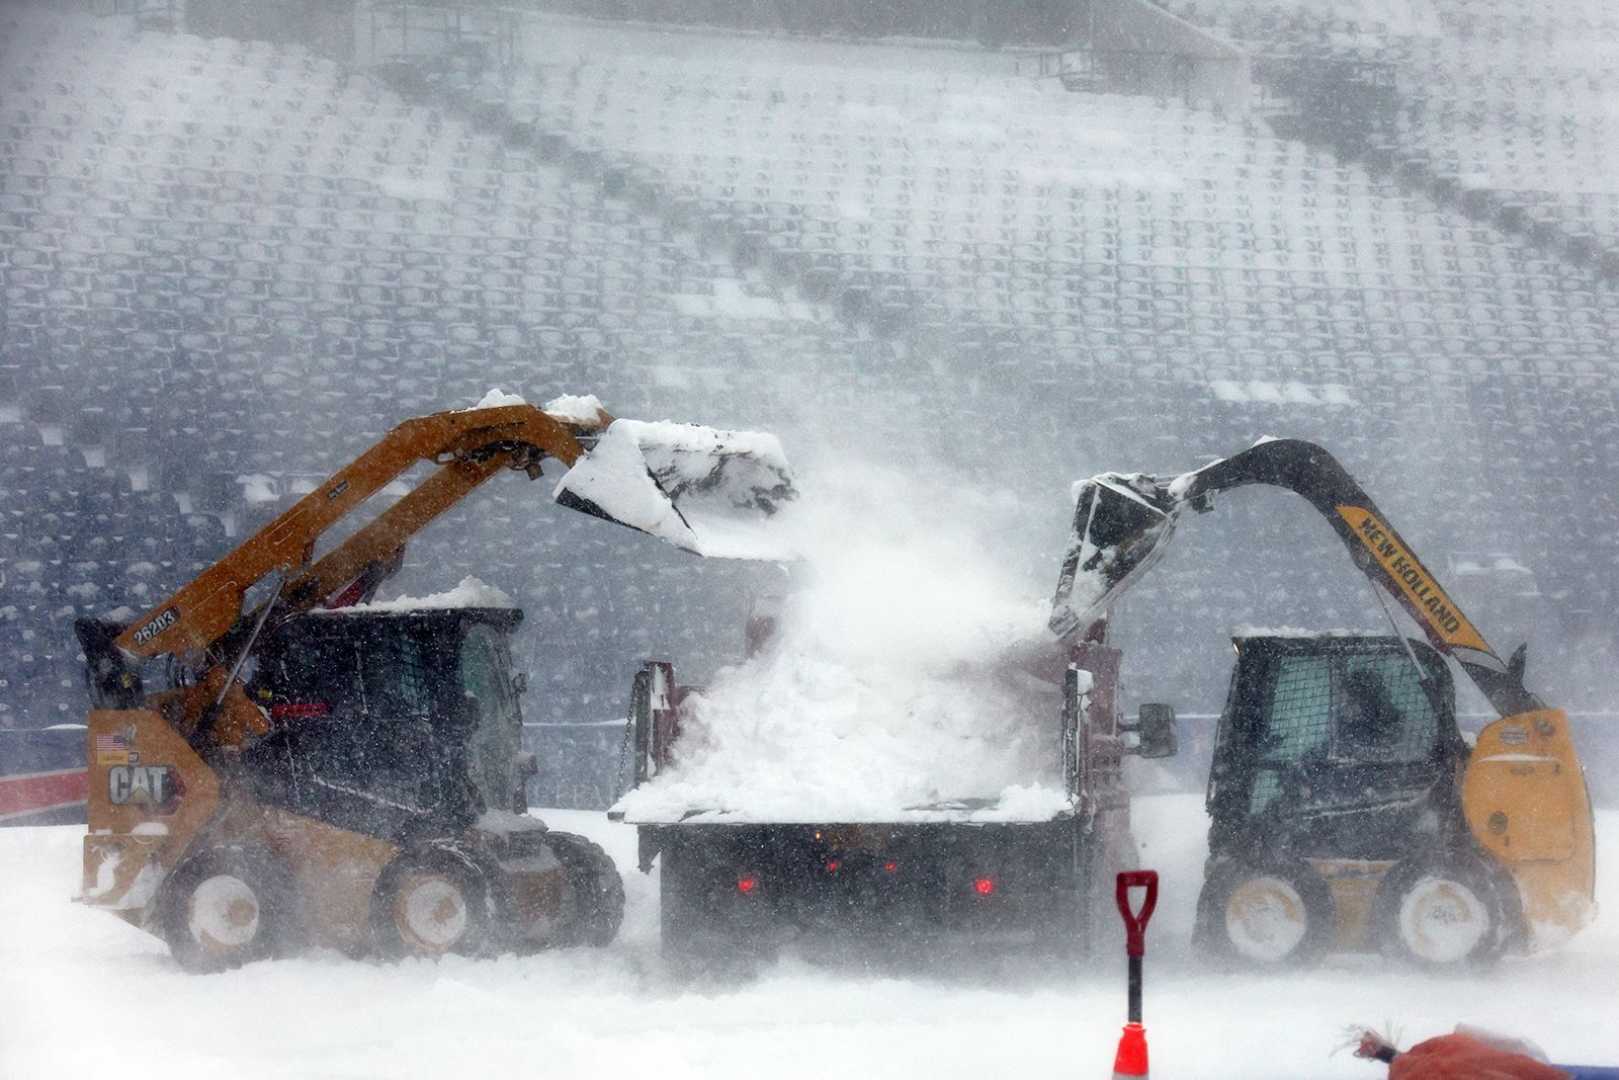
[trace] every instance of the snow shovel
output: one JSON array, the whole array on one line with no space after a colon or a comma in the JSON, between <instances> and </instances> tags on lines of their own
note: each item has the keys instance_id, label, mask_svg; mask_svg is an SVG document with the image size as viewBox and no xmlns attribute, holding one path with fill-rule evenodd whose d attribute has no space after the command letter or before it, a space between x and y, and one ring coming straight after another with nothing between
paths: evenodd
<instances>
[{"instance_id":1,"label":"snow shovel","mask_svg":"<svg viewBox=\"0 0 1619 1080\"><path fill-rule=\"evenodd\" d=\"M1148 1050L1142 1016L1143 963L1145 951L1145 931L1156 904L1158 885L1158 874L1151 870L1120 872L1116 879L1116 903L1126 927L1126 948L1128 960L1128 990L1127 1019L1116 1054L1113 1072L1114 1080L1148 1076ZM1134 888L1143 888L1145 893L1139 913L1132 910L1129 891Z\"/></svg>"},{"instance_id":2,"label":"snow shovel","mask_svg":"<svg viewBox=\"0 0 1619 1080\"><path fill-rule=\"evenodd\" d=\"M698 425L614 419L587 443L588 449L559 481L553 496L559 504L636 528L701 556L726 558L780 560L794 557L783 512L797 497L791 471L778 439L767 433L723 430Z\"/></svg>"}]
</instances>

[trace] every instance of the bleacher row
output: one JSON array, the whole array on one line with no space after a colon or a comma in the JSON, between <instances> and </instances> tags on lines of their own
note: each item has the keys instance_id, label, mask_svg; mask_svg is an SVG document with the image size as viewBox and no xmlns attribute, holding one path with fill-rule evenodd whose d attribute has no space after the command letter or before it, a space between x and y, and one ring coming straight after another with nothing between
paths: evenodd
<instances>
[{"instance_id":1,"label":"bleacher row","mask_svg":"<svg viewBox=\"0 0 1619 1080\"><path fill-rule=\"evenodd\" d=\"M1340 118L1369 128L1366 145L1408 167L1419 167L1466 190L1487 192L1528 225L1554 229L1571 240L1611 251L1619 247L1619 182L1615 182L1614 131L1609 104L1619 87L1619 12L1601 0L1564 0L1542 4L1509 3L1502 0L1430 0L1426 3L1392 5L1365 0L1277 5L1246 0L1171 0L1163 5L1174 13L1238 41L1260 54L1327 62L1351 57L1374 64L1391 78L1395 96L1392 115Z\"/></svg>"},{"instance_id":2,"label":"bleacher row","mask_svg":"<svg viewBox=\"0 0 1619 1080\"><path fill-rule=\"evenodd\" d=\"M1068 480L1103 467L1185 468L1268 433L1312 436L1335 449L1436 564L1527 567L1549 607L1612 633L1614 383L1608 360L1616 314L1607 288L1556 260L1257 126L1135 97L1066 94L1031 82L867 67L750 64L744 40L698 63L624 51L589 59L535 57L501 100L511 116L646 183L655 205L610 197L607 177L549 164L476 123L293 48L130 32L114 23L12 7L0 11L0 649L7 658L0 725L68 718L80 708L71 615L154 601L404 416L471 403L493 384L533 393L596 392L619 414L762 426L823 440L829 423L869 446L916 442L962 482L1007 484L1048 533ZM544 498L507 481L413 545L409 574L438 588L474 572L514 593L530 611L531 720L610 717L641 654L710 665L740 638L740 594L719 571L544 507ZM1169 697L1218 694L1223 654L1199 671L1173 664L1170 627L1199 621L1372 625L1370 599L1346 593L1341 553L1267 502L1234 500L1221 531L1143 588L1142 668L1185 683ZM714 220L804 269L786 283L740 265L688 224ZM1463 597L1517 597L1523 575L1478 572ZM1277 550L1262 579L1242 553ZM869 312L885 312L888 333L871 333Z\"/></svg>"},{"instance_id":3,"label":"bleacher row","mask_svg":"<svg viewBox=\"0 0 1619 1080\"><path fill-rule=\"evenodd\" d=\"M1499 405L1502 386L1573 402L1611 424L1610 344L1619 318L1607 289L1579 270L1317 151L1269 136L1263 127L1140 98L1073 94L1028 80L832 70L823 65L754 64L734 52L698 61L619 53L528 65L508 91L512 111L652 178L673 204L730 215L776 249L861 255L866 291L917 300L916 323L961 348L1026 372L1060 356L1053 382L1105 384L1118 368L1161 401L1202 394L1217 414L1266 414L1265 393L1214 394L1218 386L1307 384L1301 404L1358 403L1384 418L1419 391L1476 403L1471 448L1514 447L1526 418ZM1497 494L1486 484L1459 509L1480 520ZM1448 431L1429 447L1455 457L1457 432ZM1350 423L1349 454L1374 443ZM1305 411L1291 420L1333 428L1330 418ZM1198 424L1195 449L1209 449L1208 428Z\"/></svg>"},{"instance_id":4,"label":"bleacher row","mask_svg":"<svg viewBox=\"0 0 1619 1080\"><path fill-rule=\"evenodd\" d=\"M565 67L534 64L513 91L513 111L656 173L672 201L737 215L765 244L790 250L862 255L867 271L860 285L880 296L923 296L921 322L953 328L1050 332L1064 345L1140 344L1161 351L1192 345L1207 364L1243 367L1243 350L1279 355L1277 332L1293 331L1287 352L1335 357L1367 346L1381 352L1542 355L1548 340L1573 364L1602 355L1619 314L1600 301L1590 279L1354 169L1243 124L1143 99L1073 95L1021 79L957 87L900 80L836 83L824 68L775 65L766 72L723 60L667 63L621 54Z\"/></svg>"}]
</instances>

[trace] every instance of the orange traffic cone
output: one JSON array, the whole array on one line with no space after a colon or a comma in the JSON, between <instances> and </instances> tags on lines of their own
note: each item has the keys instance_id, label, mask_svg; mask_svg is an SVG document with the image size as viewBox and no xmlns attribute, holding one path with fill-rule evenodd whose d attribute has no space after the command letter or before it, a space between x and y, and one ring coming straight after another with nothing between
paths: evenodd
<instances>
[{"instance_id":1,"label":"orange traffic cone","mask_svg":"<svg viewBox=\"0 0 1619 1080\"><path fill-rule=\"evenodd\" d=\"M1116 876L1116 904L1125 923L1127 935L1126 948L1128 960L1128 1000L1127 1023L1124 1027L1115 1058L1113 1080L1125 1078L1144 1078L1148 1076L1148 1051L1142 1012L1143 963L1145 950L1145 931L1156 904L1158 880L1157 874L1151 870L1123 872ZM1132 910L1128 891L1133 888L1145 888L1144 900L1140 912Z\"/></svg>"},{"instance_id":2,"label":"orange traffic cone","mask_svg":"<svg viewBox=\"0 0 1619 1080\"><path fill-rule=\"evenodd\" d=\"M1124 1026L1113 1066L1113 1080L1124 1080L1128 1078L1145 1078L1149 1076L1148 1049L1144 1025L1132 1021Z\"/></svg>"}]
</instances>

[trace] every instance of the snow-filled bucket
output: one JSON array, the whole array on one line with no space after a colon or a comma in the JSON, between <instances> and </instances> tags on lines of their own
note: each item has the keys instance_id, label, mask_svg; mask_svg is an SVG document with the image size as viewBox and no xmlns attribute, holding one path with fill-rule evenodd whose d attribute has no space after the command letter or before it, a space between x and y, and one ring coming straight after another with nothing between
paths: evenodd
<instances>
[{"instance_id":1,"label":"snow-filled bucket","mask_svg":"<svg viewBox=\"0 0 1619 1080\"><path fill-rule=\"evenodd\" d=\"M1049 625L1052 631L1062 637L1089 625L1103 616L1113 599L1160 557L1178 518L1179 503L1158 480L1141 474L1104 473L1075 485L1075 513L1069 544L1063 561Z\"/></svg>"},{"instance_id":2,"label":"snow-filled bucket","mask_svg":"<svg viewBox=\"0 0 1619 1080\"><path fill-rule=\"evenodd\" d=\"M791 472L778 438L767 433L721 430L699 425L615 419L558 483L554 497L559 504L641 530L696 554L712 557L775 560L794 558L783 511L797 498Z\"/></svg>"}]
</instances>

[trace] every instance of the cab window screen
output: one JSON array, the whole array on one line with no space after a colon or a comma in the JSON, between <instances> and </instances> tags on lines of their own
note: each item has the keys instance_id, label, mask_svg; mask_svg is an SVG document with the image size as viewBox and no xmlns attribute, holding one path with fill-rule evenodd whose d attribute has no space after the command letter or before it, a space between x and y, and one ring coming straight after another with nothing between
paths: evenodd
<instances>
[{"instance_id":1,"label":"cab window screen","mask_svg":"<svg viewBox=\"0 0 1619 1080\"><path fill-rule=\"evenodd\" d=\"M1404 653L1345 657L1342 661L1338 686L1335 695L1333 757L1354 761L1411 762L1427 759L1438 739L1439 723L1431 702L1421 684L1418 670Z\"/></svg>"},{"instance_id":2,"label":"cab window screen","mask_svg":"<svg viewBox=\"0 0 1619 1080\"><path fill-rule=\"evenodd\" d=\"M328 710L322 714L289 720L281 748L293 770L292 806L326 806L325 816L352 825L377 806L406 811L431 809L442 800L439 777L442 755L437 749L430 719L433 711L426 660L421 642L396 632L352 638L346 634L313 635L281 659L278 692L287 701L322 703Z\"/></svg>"},{"instance_id":3,"label":"cab window screen","mask_svg":"<svg viewBox=\"0 0 1619 1080\"><path fill-rule=\"evenodd\" d=\"M504 642L488 627L476 627L467 634L460 658L463 695L477 704L477 726L469 735L467 746L471 776L488 806L504 809L512 805L516 782L514 763L520 749L521 727L511 683Z\"/></svg>"},{"instance_id":4,"label":"cab window screen","mask_svg":"<svg viewBox=\"0 0 1619 1080\"><path fill-rule=\"evenodd\" d=\"M1266 762L1291 763L1325 752L1329 744L1332 718L1332 682L1330 661L1323 657L1282 657L1279 662L1267 712L1268 722L1261 744L1261 760Z\"/></svg>"},{"instance_id":5,"label":"cab window screen","mask_svg":"<svg viewBox=\"0 0 1619 1080\"><path fill-rule=\"evenodd\" d=\"M366 712L375 719L394 719L428 715L431 707L425 664L420 643L416 639L394 635L365 642L360 649L356 680L363 690Z\"/></svg>"},{"instance_id":6,"label":"cab window screen","mask_svg":"<svg viewBox=\"0 0 1619 1080\"><path fill-rule=\"evenodd\" d=\"M1311 757L1324 756L1329 746L1332 722L1332 671L1330 662L1325 657L1285 656L1279 659L1266 710L1266 727L1259 742L1258 757L1250 798L1249 814L1259 814L1281 794L1282 775L1286 767Z\"/></svg>"}]
</instances>

